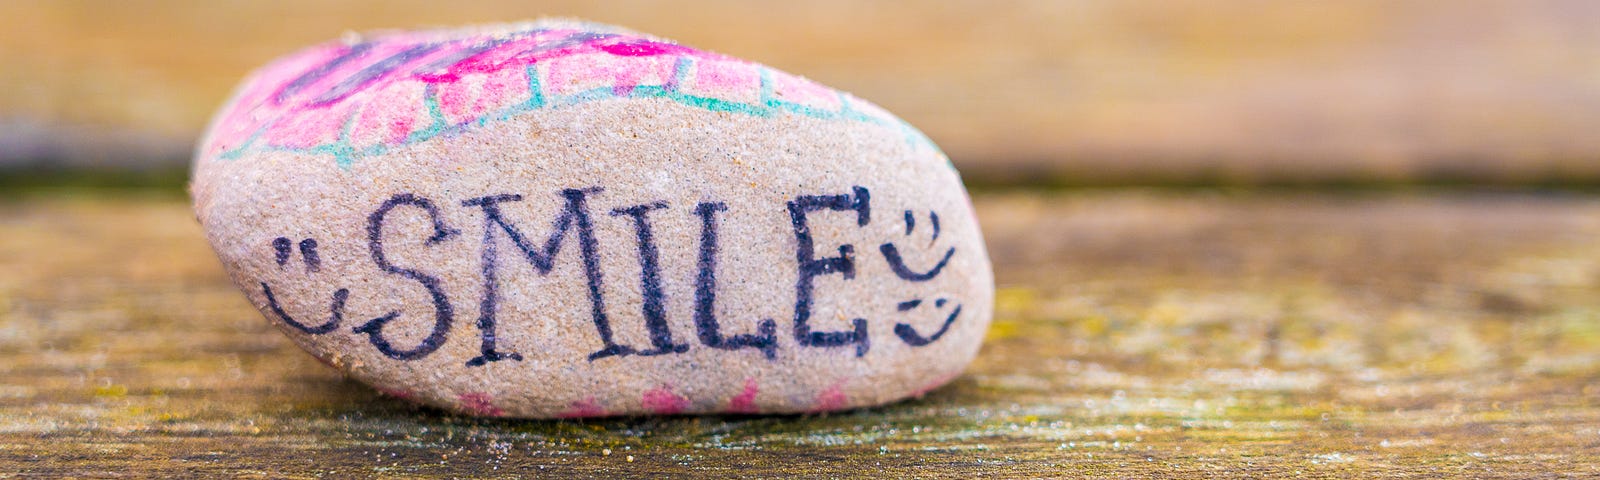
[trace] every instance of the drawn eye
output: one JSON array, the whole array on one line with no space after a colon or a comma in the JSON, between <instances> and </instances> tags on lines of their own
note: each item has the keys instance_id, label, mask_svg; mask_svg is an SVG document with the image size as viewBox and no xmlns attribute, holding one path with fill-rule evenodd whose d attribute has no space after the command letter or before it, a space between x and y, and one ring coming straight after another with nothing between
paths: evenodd
<instances>
[{"instance_id":1,"label":"drawn eye","mask_svg":"<svg viewBox=\"0 0 1600 480\"><path fill-rule=\"evenodd\" d=\"M908 266L906 259L898 246L891 242L880 245L880 250L894 273L901 279L914 282L925 282L938 276L956 252L954 247L949 248L934 266L923 271L919 271ZM932 234L927 246L931 247L938 239L942 229L937 212L929 211L928 218ZM905 235L909 236L913 234L917 226L916 216L912 210L904 210L903 217L905 225Z\"/></svg>"},{"instance_id":2,"label":"drawn eye","mask_svg":"<svg viewBox=\"0 0 1600 480\"><path fill-rule=\"evenodd\" d=\"M930 246L938 240L942 230L939 215L934 211L930 210L928 216L929 224L932 230L932 234L929 243ZM915 230L917 223L915 213L911 210L905 210L903 216L905 227L905 236L911 236Z\"/></svg>"},{"instance_id":3,"label":"drawn eye","mask_svg":"<svg viewBox=\"0 0 1600 480\"><path fill-rule=\"evenodd\" d=\"M318 243L314 238L306 238L297 243L307 272L314 272L320 271L321 260L317 251ZM274 250L276 263L280 268L286 266L293 254L293 241L286 237L278 237L273 240L272 245Z\"/></svg>"}]
</instances>

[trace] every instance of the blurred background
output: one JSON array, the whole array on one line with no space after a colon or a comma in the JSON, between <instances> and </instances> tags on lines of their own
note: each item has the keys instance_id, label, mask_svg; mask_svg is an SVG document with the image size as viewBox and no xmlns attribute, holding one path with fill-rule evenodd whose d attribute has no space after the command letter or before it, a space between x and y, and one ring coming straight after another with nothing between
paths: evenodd
<instances>
[{"instance_id":1,"label":"blurred background","mask_svg":"<svg viewBox=\"0 0 1600 480\"><path fill-rule=\"evenodd\" d=\"M1572 184L1600 181L1600 3L1585 1L1065 1L1045 0L991 1L508 1L442 4L436 1L0 1L0 166L11 179L42 168L83 167L103 176L126 170L178 177L204 124L246 72L279 55L356 30L452 25L569 15L628 27L801 74L881 104L927 132L975 183L1078 185L1404 183Z\"/></svg>"},{"instance_id":2,"label":"blurred background","mask_svg":"<svg viewBox=\"0 0 1600 480\"><path fill-rule=\"evenodd\" d=\"M1282 477L1593 476L1600 471L1600 169L1600 1L1016 0L344 1L0 0L0 472L45 477L458 476L533 474L612 477L617 472L793 477L862 475L938 476L953 468L1000 477ZM463 419L380 395L303 354L238 293L212 254L182 192L191 150L210 116L249 70L279 56L353 31L511 21L547 15L617 24L804 75L878 103L922 129L951 156L970 186L997 280L996 316L977 360L961 378L921 399L826 416L628 418L569 423Z\"/></svg>"}]
</instances>

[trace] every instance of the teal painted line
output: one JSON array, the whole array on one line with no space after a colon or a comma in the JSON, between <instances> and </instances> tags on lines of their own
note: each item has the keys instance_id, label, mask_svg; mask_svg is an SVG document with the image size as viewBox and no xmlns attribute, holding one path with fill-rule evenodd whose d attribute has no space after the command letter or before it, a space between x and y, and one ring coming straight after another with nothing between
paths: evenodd
<instances>
[{"instance_id":1,"label":"teal painted line","mask_svg":"<svg viewBox=\"0 0 1600 480\"><path fill-rule=\"evenodd\" d=\"M362 157L380 155L387 153L389 149L386 145L380 144L376 144L356 154L358 158Z\"/></svg>"},{"instance_id":2,"label":"teal painted line","mask_svg":"<svg viewBox=\"0 0 1600 480\"><path fill-rule=\"evenodd\" d=\"M528 86L530 94L530 98L525 104L530 111L545 107L546 101L543 91L542 83L539 76L539 72L536 65L531 65L527 66Z\"/></svg>"},{"instance_id":3,"label":"teal painted line","mask_svg":"<svg viewBox=\"0 0 1600 480\"><path fill-rule=\"evenodd\" d=\"M673 92L665 85L655 86L657 85L641 85L633 88L627 96L627 98L652 98L673 97Z\"/></svg>"},{"instance_id":4,"label":"teal painted line","mask_svg":"<svg viewBox=\"0 0 1600 480\"><path fill-rule=\"evenodd\" d=\"M266 128L261 128L256 131L241 144L233 149L224 151L217 156L222 160L233 160L240 157L255 144L264 133Z\"/></svg>"},{"instance_id":5,"label":"teal painted line","mask_svg":"<svg viewBox=\"0 0 1600 480\"><path fill-rule=\"evenodd\" d=\"M356 120L359 115L353 113L345 121L342 126L337 140L335 144L335 156L336 164L342 169L348 170L355 160L354 156L355 152L353 147L350 142L350 135Z\"/></svg>"},{"instance_id":6,"label":"teal painted line","mask_svg":"<svg viewBox=\"0 0 1600 480\"><path fill-rule=\"evenodd\" d=\"M571 106L605 99L616 98L613 87L606 86L579 92L551 102L553 106Z\"/></svg>"},{"instance_id":7,"label":"teal painted line","mask_svg":"<svg viewBox=\"0 0 1600 480\"><path fill-rule=\"evenodd\" d=\"M775 105L782 110L808 117L822 119L833 119L837 118L837 113L817 108L806 105L774 99Z\"/></svg>"},{"instance_id":8,"label":"teal painted line","mask_svg":"<svg viewBox=\"0 0 1600 480\"><path fill-rule=\"evenodd\" d=\"M773 111L762 106L716 98L681 94L671 98L676 102L689 106L715 112L728 112L766 118L772 116Z\"/></svg>"},{"instance_id":9,"label":"teal painted line","mask_svg":"<svg viewBox=\"0 0 1600 480\"><path fill-rule=\"evenodd\" d=\"M536 65L529 65L526 70L530 95L529 99L501 110L491 115L484 115L484 119L492 118L495 122L508 120L516 116L545 107L546 101ZM488 122L481 122L481 126Z\"/></svg>"},{"instance_id":10,"label":"teal painted line","mask_svg":"<svg viewBox=\"0 0 1600 480\"><path fill-rule=\"evenodd\" d=\"M406 139L402 141L402 145L407 145L417 143L431 139L449 125L442 112L442 108L439 103L436 90L430 85L424 92L424 103L431 121L428 127L411 133Z\"/></svg>"},{"instance_id":11,"label":"teal painted line","mask_svg":"<svg viewBox=\"0 0 1600 480\"><path fill-rule=\"evenodd\" d=\"M675 67L674 78L671 84L673 88L671 90L675 92L680 91L682 87L686 82L689 72L690 67L694 63L691 57L687 56L680 56Z\"/></svg>"},{"instance_id":12,"label":"teal painted line","mask_svg":"<svg viewBox=\"0 0 1600 480\"><path fill-rule=\"evenodd\" d=\"M770 70L764 67L759 67L759 93L758 100L764 105L769 105L773 97L773 88Z\"/></svg>"},{"instance_id":13,"label":"teal painted line","mask_svg":"<svg viewBox=\"0 0 1600 480\"><path fill-rule=\"evenodd\" d=\"M842 93L838 93L841 106L841 110L838 114L843 118L849 120L874 124L879 125L885 125L882 119L870 116L854 108L849 96Z\"/></svg>"},{"instance_id":14,"label":"teal painted line","mask_svg":"<svg viewBox=\"0 0 1600 480\"><path fill-rule=\"evenodd\" d=\"M861 122L900 130L909 144L926 145L943 156L943 152L923 133L901 120L891 121L871 116L854 108L848 95L836 91L841 106L837 112L776 98L771 71L763 66L759 71L759 98L756 104L684 93L680 90L695 63L688 57L680 57L675 69L673 80L666 85L637 85L625 95L617 96L614 86L600 87L562 96L550 96L545 92L536 64L527 68L530 99L459 124L451 124L443 114L436 89L430 86L425 90L424 101L430 122L428 127L411 133L398 145L378 144L358 150L350 143L350 135L356 115L352 115L343 126L339 139L333 143L304 148L266 146L261 148L271 151L333 155L340 168L348 169L358 158L387 153L393 149L427 141L437 137L454 135L495 122L508 120L522 114L546 108L557 108L616 98L663 98L685 106L716 112L724 112L766 118L785 113L818 119ZM219 154L217 158L223 160L237 159L254 147L267 128L263 127L239 147Z\"/></svg>"}]
</instances>

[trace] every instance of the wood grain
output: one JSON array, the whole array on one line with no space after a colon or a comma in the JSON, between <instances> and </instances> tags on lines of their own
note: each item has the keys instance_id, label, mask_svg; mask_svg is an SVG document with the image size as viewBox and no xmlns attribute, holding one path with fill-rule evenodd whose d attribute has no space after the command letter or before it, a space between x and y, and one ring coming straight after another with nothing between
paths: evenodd
<instances>
[{"instance_id":1,"label":"wood grain","mask_svg":"<svg viewBox=\"0 0 1600 480\"><path fill-rule=\"evenodd\" d=\"M1596 475L1600 462L1600 198L1577 196L1430 194L1229 194L1105 191L1063 194L993 194L977 200L1001 284L999 314L985 349L966 376L920 400L827 416L629 418L579 422L478 420L415 408L349 381L300 352L266 323L226 281L181 199L118 196L30 197L0 206L0 477L128 477L219 476L291 478L366 476L407 477L655 474L771 477L807 474L951 477L997 476L1513 476Z\"/></svg>"}]
</instances>

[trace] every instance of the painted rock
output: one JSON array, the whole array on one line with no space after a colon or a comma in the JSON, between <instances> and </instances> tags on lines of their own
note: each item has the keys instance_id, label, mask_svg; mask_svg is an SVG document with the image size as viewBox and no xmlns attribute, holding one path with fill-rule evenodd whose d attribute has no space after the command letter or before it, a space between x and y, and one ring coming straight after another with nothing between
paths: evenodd
<instances>
[{"instance_id":1,"label":"painted rock","mask_svg":"<svg viewBox=\"0 0 1600 480\"><path fill-rule=\"evenodd\" d=\"M875 405L922 394L957 377L976 355L992 315L992 271L970 202L950 161L918 130L866 101L772 68L608 26L561 20L463 29L357 35L291 54L252 73L216 118L196 154L191 190L197 216L230 276L265 317L316 358L392 396L482 416L557 417L724 412L751 413L825 411Z\"/></svg>"}]
</instances>

